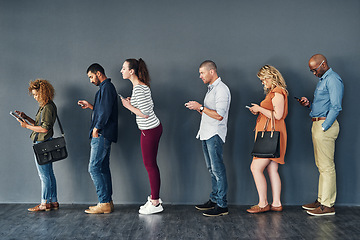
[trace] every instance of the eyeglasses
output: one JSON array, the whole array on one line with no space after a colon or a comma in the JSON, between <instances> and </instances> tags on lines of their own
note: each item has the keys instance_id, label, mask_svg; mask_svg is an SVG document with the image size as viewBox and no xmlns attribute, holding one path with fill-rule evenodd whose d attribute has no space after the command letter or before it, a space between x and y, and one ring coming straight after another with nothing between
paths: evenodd
<instances>
[{"instance_id":1,"label":"eyeglasses","mask_svg":"<svg viewBox=\"0 0 360 240\"><path fill-rule=\"evenodd\" d=\"M324 59L316 69L311 69L310 71L313 73L317 72L317 70L321 67L325 60Z\"/></svg>"}]
</instances>

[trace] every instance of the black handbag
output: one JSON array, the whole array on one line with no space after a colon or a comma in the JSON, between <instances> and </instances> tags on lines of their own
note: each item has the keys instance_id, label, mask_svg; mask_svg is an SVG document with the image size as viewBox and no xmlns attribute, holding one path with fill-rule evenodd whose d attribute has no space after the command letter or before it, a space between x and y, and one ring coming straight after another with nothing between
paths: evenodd
<instances>
[{"instance_id":1,"label":"black handbag","mask_svg":"<svg viewBox=\"0 0 360 240\"><path fill-rule=\"evenodd\" d=\"M275 121L273 113L273 111L271 111L271 120L269 118L268 118L264 128L264 131L260 131L257 133L252 152L252 156L260 158L279 158L280 156L280 133L279 131L275 131ZM271 122L271 131L266 131L268 125L269 119Z\"/></svg>"},{"instance_id":2,"label":"black handbag","mask_svg":"<svg viewBox=\"0 0 360 240\"><path fill-rule=\"evenodd\" d=\"M61 160L67 158L68 154L67 152L65 139L64 136L65 135L60 121L58 117L59 116L56 116L61 131L62 137L55 138L39 143L33 145L33 149L36 156L37 162L40 165L42 165ZM38 135L38 133L35 138L34 142L36 142Z\"/></svg>"}]
</instances>

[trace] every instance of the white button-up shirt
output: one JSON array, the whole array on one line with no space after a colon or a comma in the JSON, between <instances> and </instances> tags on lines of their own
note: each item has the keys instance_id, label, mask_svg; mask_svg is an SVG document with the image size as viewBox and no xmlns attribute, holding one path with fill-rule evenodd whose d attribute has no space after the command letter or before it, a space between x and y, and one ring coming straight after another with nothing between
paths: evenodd
<instances>
[{"instance_id":1,"label":"white button-up shirt","mask_svg":"<svg viewBox=\"0 0 360 240\"><path fill-rule=\"evenodd\" d=\"M200 125L200 128L196 137L201 140L207 140L216 135L217 133L224 143L225 143L227 132L227 125L229 109L231 100L231 96L229 88L222 82L220 76L214 83L208 86L208 91L205 96L204 103L204 107L209 109L214 110L224 118L220 121L210 117L203 112Z\"/></svg>"}]
</instances>

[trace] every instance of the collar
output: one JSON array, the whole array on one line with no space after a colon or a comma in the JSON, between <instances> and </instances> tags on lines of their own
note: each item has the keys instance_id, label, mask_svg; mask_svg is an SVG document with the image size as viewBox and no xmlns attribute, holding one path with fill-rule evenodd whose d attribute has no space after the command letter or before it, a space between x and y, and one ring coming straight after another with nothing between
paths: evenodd
<instances>
[{"instance_id":1,"label":"collar","mask_svg":"<svg viewBox=\"0 0 360 240\"><path fill-rule=\"evenodd\" d=\"M106 79L102 82L100 83L99 87L101 88L105 83L110 82L112 81L110 80L112 79L108 78Z\"/></svg>"},{"instance_id":2,"label":"collar","mask_svg":"<svg viewBox=\"0 0 360 240\"><path fill-rule=\"evenodd\" d=\"M209 84L208 87L208 91L210 91L221 82L221 78L219 76L214 82L213 84Z\"/></svg>"},{"instance_id":3,"label":"collar","mask_svg":"<svg viewBox=\"0 0 360 240\"><path fill-rule=\"evenodd\" d=\"M322 77L318 79L321 81L327 77L327 76L333 72L332 68L329 68L322 76Z\"/></svg>"}]
</instances>

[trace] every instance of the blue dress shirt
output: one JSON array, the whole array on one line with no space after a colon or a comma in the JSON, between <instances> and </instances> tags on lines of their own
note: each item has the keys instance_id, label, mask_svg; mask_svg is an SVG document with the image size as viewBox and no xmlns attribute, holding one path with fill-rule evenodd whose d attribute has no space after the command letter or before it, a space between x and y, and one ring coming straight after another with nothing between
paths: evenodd
<instances>
[{"instance_id":1,"label":"blue dress shirt","mask_svg":"<svg viewBox=\"0 0 360 240\"><path fill-rule=\"evenodd\" d=\"M109 78L101 82L99 86L100 88L97 92L95 96L95 100L93 105L92 122L89 135L91 139L94 126L99 130L99 134L101 134L107 139L112 142L117 142L118 132L118 99L116 90L114 86L111 82L111 78Z\"/></svg>"},{"instance_id":2,"label":"blue dress shirt","mask_svg":"<svg viewBox=\"0 0 360 240\"><path fill-rule=\"evenodd\" d=\"M314 100L311 107L310 117L326 117L326 119L322 125L324 131L328 130L332 125L336 119L339 113L342 109L341 105L343 96L344 88L343 82L339 75L330 68L323 75L317 85L314 95Z\"/></svg>"}]
</instances>

